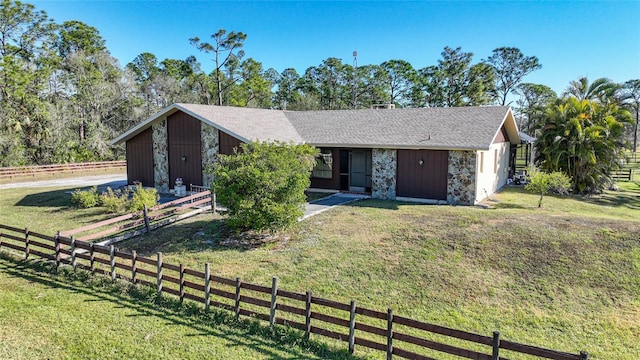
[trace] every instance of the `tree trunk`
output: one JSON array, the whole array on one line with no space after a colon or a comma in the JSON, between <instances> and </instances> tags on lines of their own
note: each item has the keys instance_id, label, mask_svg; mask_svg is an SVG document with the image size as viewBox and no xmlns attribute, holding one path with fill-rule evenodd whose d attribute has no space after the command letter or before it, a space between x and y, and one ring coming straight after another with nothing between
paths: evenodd
<instances>
[{"instance_id":1,"label":"tree trunk","mask_svg":"<svg viewBox=\"0 0 640 360\"><path fill-rule=\"evenodd\" d=\"M638 128L639 123L640 107L636 107L636 121L634 131L634 138L633 149L633 153L636 153L637 148Z\"/></svg>"}]
</instances>

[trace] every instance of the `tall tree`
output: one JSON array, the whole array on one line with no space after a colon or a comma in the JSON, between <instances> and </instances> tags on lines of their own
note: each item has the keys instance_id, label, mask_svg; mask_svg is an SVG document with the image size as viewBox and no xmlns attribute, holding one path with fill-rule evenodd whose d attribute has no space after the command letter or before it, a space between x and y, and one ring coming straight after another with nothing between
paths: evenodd
<instances>
[{"instance_id":1,"label":"tall tree","mask_svg":"<svg viewBox=\"0 0 640 360\"><path fill-rule=\"evenodd\" d=\"M624 83L624 89L626 93L626 99L625 103L635 115L635 124L633 128L633 147L632 151L635 153L637 151L638 143L638 130L640 119L640 79L633 79L635 80L630 80Z\"/></svg>"},{"instance_id":2,"label":"tall tree","mask_svg":"<svg viewBox=\"0 0 640 360\"><path fill-rule=\"evenodd\" d=\"M300 77L296 70L293 68L286 68L277 78L276 83L278 87L275 96L276 106L280 109L286 110L290 105L299 102L301 95L299 91L298 84Z\"/></svg>"},{"instance_id":3,"label":"tall tree","mask_svg":"<svg viewBox=\"0 0 640 360\"><path fill-rule=\"evenodd\" d=\"M518 48L512 47L502 47L494 49L492 55L488 57L485 62L494 68L496 84L495 91L500 105L506 105L509 93L513 91L526 75L542 67L537 57L533 56L524 56Z\"/></svg>"},{"instance_id":4,"label":"tall tree","mask_svg":"<svg viewBox=\"0 0 640 360\"><path fill-rule=\"evenodd\" d=\"M357 88L356 86L358 104L356 104L358 108L369 108L375 104L380 104L386 101L390 92L387 80L387 74L380 65L365 65L357 68Z\"/></svg>"},{"instance_id":5,"label":"tall tree","mask_svg":"<svg viewBox=\"0 0 640 360\"><path fill-rule=\"evenodd\" d=\"M482 63L471 65L473 54L469 52L463 52L460 47L453 49L445 47L442 53L442 58L437 65L421 69L419 73L418 88L414 89L412 96L414 102L423 104L427 106L441 106L448 107L478 105L484 105L491 102L494 91L494 73L491 67Z\"/></svg>"},{"instance_id":6,"label":"tall tree","mask_svg":"<svg viewBox=\"0 0 640 360\"><path fill-rule=\"evenodd\" d=\"M380 67L382 70L382 75L386 84L386 89L389 91L388 96L389 103L398 105L402 107L406 105L410 98L411 90L415 82L417 74L416 71L409 62L402 60L390 60L382 63Z\"/></svg>"},{"instance_id":7,"label":"tall tree","mask_svg":"<svg viewBox=\"0 0 640 360\"><path fill-rule=\"evenodd\" d=\"M569 97L548 107L542 125L541 133L536 140L536 163L546 172L562 171L572 179L574 193L590 194L600 192L611 180L611 172L618 168L623 155L623 145L624 123L632 121L628 111L619 107L614 103L602 103L592 100L580 100L575 97Z\"/></svg>"},{"instance_id":8,"label":"tall tree","mask_svg":"<svg viewBox=\"0 0 640 360\"><path fill-rule=\"evenodd\" d=\"M225 89L223 82L224 79L222 74L223 68L229 65L229 62L239 62L244 56L244 52L242 48L247 37L247 35L241 32L237 32L232 31L228 33L225 29L220 29L210 37L214 40L212 43L206 42L202 42L199 37L194 37L189 39L190 43L198 49L206 53L214 53L214 58L215 68L213 72L217 87L217 99L218 105L223 105L223 92ZM235 82L236 79L231 78L228 86Z\"/></svg>"},{"instance_id":9,"label":"tall tree","mask_svg":"<svg viewBox=\"0 0 640 360\"><path fill-rule=\"evenodd\" d=\"M306 70L301 83L305 95L318 95L321 108L327 110L344 109L353 108L352 101L353 81L352 83L353 68L349 65L344 64L340 58L331 57L326 59L318 66L311 67Z\"/></svg>"},{"instance_id":10,"label":"tall tree","mask_svg":"<svg viewBox=\"0 0 640 360\"><path fill-rule=\"evenodd\" d=\"M50 119L47 113L44 93L49 76L52 72L55 62L55 55L52 50L56 39L55 30L56 26L43 11L36 11L34 6L17 1L3 0L0 4L0 109L0 165L17 165L26 163L41 162L44 156L43 144L50 134Z\"/></svg>"},{"instance_id":11,"label":"tall tree","mask_svg":"<svg viewBox=\"0 0 640 360\"><path fill-rule=\"evenodd\" d=\"M521 96L517 101L517 111L521 120L519 125L521 130L528 134L532 135L539 122L543 117L545 108L557 99L557 95L552 89L545 85L529 83L520 83L513 92Z\"/></svg>"},{"instance_id":12,"label":"tall tree","mask_svg":"<svg viewBox=\"0 0 640 360\"><path fill-rule=\"evenodd\" d=\"M272 93L271 89L275 84L269 71L264 71L261 63L252 58L248 58L240 64L241 81L229 90L229 104L233 106L267 108L272 107L271 98Z\"/></svg>"}]
</instances>

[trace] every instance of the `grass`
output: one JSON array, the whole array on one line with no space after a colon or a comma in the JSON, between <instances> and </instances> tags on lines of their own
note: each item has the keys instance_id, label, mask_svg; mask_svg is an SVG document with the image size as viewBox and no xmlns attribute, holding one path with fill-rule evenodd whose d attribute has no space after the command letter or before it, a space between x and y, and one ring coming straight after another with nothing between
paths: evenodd
<instances>
[{"instance_id":1,"label":"grass","mask_svg":"<svg viewBox=\"0 0 640 360\"><path fill-rule=\"evenodd\" d=\"M199 216L118 245L122 249L135 249L144 256L162 250L165 262L201 269L209 261L215 274L270 286L271 276L278 276L281 289L301 292L311 289L315 295L345 302L354 299L359 305L383 311L390 306L396 314L460 329L489 335L497 329L505 339L569 352L588 351L591 359L637 359L640 344L640 182L621 183L622 191L589 198L546 197L542 209L537 209L537 197L512 187L490 199L490 209L474 207L432 206L386 201L361 201L312 217L272 243L257 247L220 246L223 233L220 217L210 215ZM54 207L37 207L30 211L43 211L49 222L56 216L73 223L74 212L82 220L91 217L66 208L62 201ZM16 195L0 190L0 205L11 204L30 194ZM357 353L380 358L381 354L371 355L357 347ZM2 209L0 222L6 223L7 213ZM43 223L29 225L36 230ZM18 206L17 212L29 213Z\"/></svg>"},{"instance_id":2,"label":"grass","mask_svg":"<svg viewBox=\"0 0 640 360\"><path fill-rule=\"evenodd\" d=\"M252 320L234 320L229 314L217 311L204 312L199 308L157 298L155 292L137 288L118 282L112 283L103 277L93 276L83 271L61 270L57 273L47 264L19 261L5 255L0 257L0 326L0 359L154 359L158 358L179 359L211 358L216 359L341 359L352 358L343 352L330 351L326 346L307 341L303 341L286 329L277 326L273 332Z\"/></svg>"}]
</instances>

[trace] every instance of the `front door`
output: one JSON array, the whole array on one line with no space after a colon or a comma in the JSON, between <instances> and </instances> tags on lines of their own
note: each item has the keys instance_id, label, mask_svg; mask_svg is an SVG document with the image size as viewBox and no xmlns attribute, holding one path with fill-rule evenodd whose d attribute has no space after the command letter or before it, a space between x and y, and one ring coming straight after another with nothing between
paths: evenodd
<instances>
[{"instance_id":1,"label":"front door","mask_svg":"<svg viewBox=\"0 0 640 360\"><path fill-rule=\"evenodd\" d=\"M350 150L350 159L349 163L350 167L349 172L349 191L366 192L371 191L371 161L372 159L370 150Z\"/></svg>"}]
</instances>

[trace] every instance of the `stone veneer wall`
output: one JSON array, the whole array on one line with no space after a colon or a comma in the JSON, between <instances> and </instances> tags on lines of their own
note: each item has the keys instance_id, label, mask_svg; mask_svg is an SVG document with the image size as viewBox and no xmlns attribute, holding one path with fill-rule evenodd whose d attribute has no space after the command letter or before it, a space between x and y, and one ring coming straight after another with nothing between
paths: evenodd
<instances>
[{"instance_id":1,"label":"stone veneer wall","mask_svg":"<svg viewBox=\"0 0 640 360\"><path fill-rule=\"evenodd\" d=\"M447 202L452 205L474 205L476 194L476 151L456 151L450 150L448 160Z\"/></svg>"},{"instance_id":2,"label":"stone veneer wall","mask_svg":"<svg viewBox=\"0 0 640 360\"><path fill-rule=\"evenodd\" d=\"M201 145L203 177L203 186L209 187L213 181L213 176L206 173L207 167L214 163L217 159L219 151L219 134L218 129L208 124L202 123L201 126Z\"/></svg>"},{"instance_id":3,"label":"stone veneer wall","mask_svg":"<svg viewBox=\"0 0 640 360\"><path fill-rule=\"evenodd\" d=\"M392 200L396 198L396 184L397 162L397 151L394 149L372 149L372 198L387 200Z\"/></svg>"},{"instance_id":4,"label":"stone veneer wall","mask_svg":"<svg viewBox=\"0 0 640 360\"><path fill-rule=\"evenodd\" d=\"M153 155L154 167L154 179L155 187L159 192L168 193L169 191L169 172L168 149L167 122L166 118L164 118L152 124Z\"/></svg>"}]
</instances>

